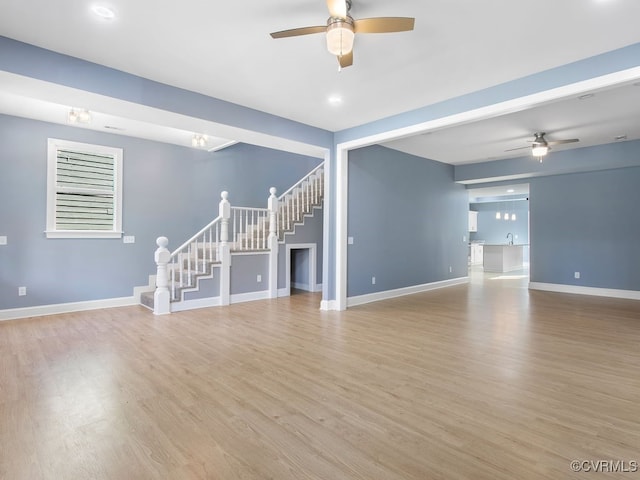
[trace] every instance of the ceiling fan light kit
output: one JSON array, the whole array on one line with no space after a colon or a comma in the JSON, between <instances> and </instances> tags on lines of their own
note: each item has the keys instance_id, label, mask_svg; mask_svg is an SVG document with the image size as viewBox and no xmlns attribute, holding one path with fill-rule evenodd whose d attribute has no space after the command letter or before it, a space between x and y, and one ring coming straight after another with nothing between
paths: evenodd
<instances>
[{"instance_id":1,"label":"ceiling fan light kit","mask_svg":"<svg viewBox=\"0 0 640 480\"><path fill-rule=\"evenodd\" d=\"M327 48L330 53L337 56L341 56L349 54L352 51L354 42L355 34L353 27L353 20L350 16L345 19L330 19L330 23L328 24L326 34Z\"/></svg>"}]
</instances>

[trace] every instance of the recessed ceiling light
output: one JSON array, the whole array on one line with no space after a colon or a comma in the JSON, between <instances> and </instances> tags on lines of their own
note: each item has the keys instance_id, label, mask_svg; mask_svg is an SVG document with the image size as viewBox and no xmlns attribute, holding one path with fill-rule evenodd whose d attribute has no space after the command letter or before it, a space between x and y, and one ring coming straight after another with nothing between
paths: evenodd
<instances>
[{"instance_id":1,"label":"recessed ceiling light","mask_svg":"<svg viewBox=\"0 0 640 480\"><path fill-rule=\"evenodd\" d=\"M332 105L337 106L342 104L343 102L343 100L341 96L337 95L333 95L328 98L328 102Z\"/></svg>"},{"instance_id":2,"label":"recessed ceiling light","mask_svg":"<svg viewBox=\"0 0 640 480\"><path fill-rule=\"evenodd\" d=\"M585 100L591 98L595 96L593 93L587 93L589 94L585 94L578 97L579 100Z\"/></svg>"},{"instance_id":3,"label":"recessed ceiling light","mask_svg":"<svg viewBox=\"0 0 640 480\"><path fill-rule=\"evenodd\" d=\"M111 9L105 6L101 5L94 5L92 8L92 12L96 15L103 19L111 20L111 19L115 18L115 12Z\"/></svg>"},{"instance_id":4,"label":"recessed ceiling light","mask_svg":"<svg viewBox=\"0 0 640 480\"><path fill-rule=\"evenodd\" d=\"M508 188L507 193L513 193L516 191L513 189L509 189Z\"/></svg>"}]
</instances>

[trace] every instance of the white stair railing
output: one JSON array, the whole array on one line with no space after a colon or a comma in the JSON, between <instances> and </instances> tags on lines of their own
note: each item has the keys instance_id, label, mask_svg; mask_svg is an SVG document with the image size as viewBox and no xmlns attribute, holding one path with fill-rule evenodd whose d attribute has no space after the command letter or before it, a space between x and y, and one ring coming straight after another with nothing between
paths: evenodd
<instances>
[{"instance_id":1,"label":"white stair railing","mask_svg":"<svg viewBox=\"0 0 640 480\"><path fill-rule=\"evenodd\" d=\"M266 208L231 207L231 231L233 232L232 249L236 251L264 250L268 248L268 234L269 210Z\"/></svg>"},{"instance_id":2,"label":"white stair railing","mask_svg":"<svg viewBox=\"0 0 640 480\"><path fill-rule=\"evenodd\" d=\"M221 218L220 215L170 254L169 274L169 287L172 300L177 300L177 289L193 286L195 275L208 273L211 267L211 265L220 261L218 246L220 242L221 226Z\"/></svg>"},{"instance_id":3,"label":"white stair railing","mask_svg":"<svg viewBox=\"0 0 640 480\"><path fill-rule=\"evenodd\" d=\"M270 250L270 297L277 297L277 264L278 238L282 238L285 231L292 230L294 224L301 222L303 217L322 202L324 185L324 164L320 164L284 193L277 198L275 188L271 188L267 208L232 207L228 202L228 192L222 192L219 207L219 216L212 221L171 253L167 250L168 242L167 237L159 237L157 241L158 247L155 256L157 266L156 287L154 298L154 314L170 313L170 302L178 300L183 289L196 287L196 276L209 274L214 264L221 264L220 292L221 304L228 305L230 298L230 281L231 251Z\"/></svg>"},{"instance_id":4,"label":"white stair railing","mask_svg":"<svg viewBox=\"0 0 640 480\"><path fill-rule=\"evenodd\" d=\"M281 239L284 231L291 230L294 224L301 222L303 216L311 211L313 207L319 205L323 197L324 181L324 162L315 168L299 181L285 192L278 197L278 215L279 219L278 226L278 234Z\"/></svg>"}]
</instances>

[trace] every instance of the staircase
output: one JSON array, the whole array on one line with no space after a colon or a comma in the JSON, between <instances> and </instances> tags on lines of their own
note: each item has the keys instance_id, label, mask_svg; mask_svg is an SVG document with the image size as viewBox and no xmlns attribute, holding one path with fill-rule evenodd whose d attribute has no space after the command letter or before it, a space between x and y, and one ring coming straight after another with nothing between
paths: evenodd
<instances>
[{"instance_id":1,"label":"staircase","mask_svg":"<svg viewBox=\"0 0 640 480\"><path fill-rule=\"evenodd\" d=\"M156 291L141 294L141 304L151 309L157 314L167 313L179 309L175 306L184 301L186 293L199 291L201 280L213 278L218 272L220 276L220 305L229 304L231 255L243 253L261 253L270 255L269 291L271 297L277 296L277 266L278 244L284 243L289 235L294 235L297 226L304 224L305 218L313 215L315 209L322 207L324 194L324 169L322 163L281 195L276 197L276 188L271 188L267 208L234 207L229 204L227 192L222 192L218 216L173 252L167 250L168 241L165 236L159 238L155 256L157 265Z\"/></svg>"}]
</instances>

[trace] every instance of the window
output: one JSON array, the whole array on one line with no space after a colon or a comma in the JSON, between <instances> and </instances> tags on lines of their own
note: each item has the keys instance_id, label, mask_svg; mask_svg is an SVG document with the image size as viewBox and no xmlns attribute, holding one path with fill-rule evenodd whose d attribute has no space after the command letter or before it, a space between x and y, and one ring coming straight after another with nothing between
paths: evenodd
<instances>
[{"instance_id":1,"label":"window","mask_svg":"<svg viewBox=\"0 0 640 480\"><path fill-rule=\"evenodd\" d=\"M48 146L47 238L119 238L122 234L122 149L80 143L54 139L48 139Z\"/></svg>"}]
</instances>

